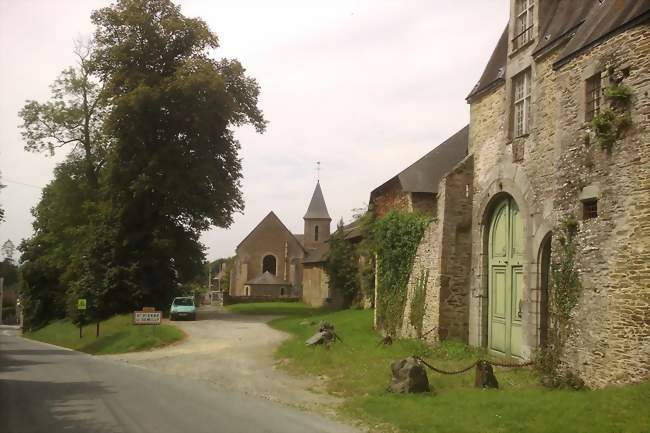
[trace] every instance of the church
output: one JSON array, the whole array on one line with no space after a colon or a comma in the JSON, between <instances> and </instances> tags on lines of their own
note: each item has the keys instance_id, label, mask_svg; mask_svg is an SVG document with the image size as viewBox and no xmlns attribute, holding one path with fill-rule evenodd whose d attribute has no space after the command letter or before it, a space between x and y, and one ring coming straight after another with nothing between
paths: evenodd
<instances>
[{"instance_id":1,"label":"church","mask_svg":"<svg viewBox=\"0 0 650 433\"><path fill-rule=\"evenodd\" d=\"M328 279L324 267L328 252L331 221L319 181L318 181L304 217L304 234L293 234L272 210L238 245L230 279L230 296L236 298L245 298L251 300L297 299L314 306L337 304L340 300L328 285Z\"/></svg>"}]
</instances>

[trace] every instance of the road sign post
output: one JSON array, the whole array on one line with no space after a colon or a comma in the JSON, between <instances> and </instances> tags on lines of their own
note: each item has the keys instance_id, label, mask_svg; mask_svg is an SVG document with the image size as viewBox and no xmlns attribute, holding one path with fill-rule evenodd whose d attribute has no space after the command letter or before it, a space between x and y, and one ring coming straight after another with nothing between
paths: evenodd
<instances>
[{"instance_id":1,"label":"road sign post","mask_svg":"<svg viewBox=\"0 0 650 433\"><path fill-rule=\"evenodd\" d=\"M80 340L82 337L83 317L83 313L86 309L87 305L87 300L83 298L79 298L77 302L77 308L80 312L81 310L81 315L79 323L79 330Z\"/></svg>"}]
</instances>

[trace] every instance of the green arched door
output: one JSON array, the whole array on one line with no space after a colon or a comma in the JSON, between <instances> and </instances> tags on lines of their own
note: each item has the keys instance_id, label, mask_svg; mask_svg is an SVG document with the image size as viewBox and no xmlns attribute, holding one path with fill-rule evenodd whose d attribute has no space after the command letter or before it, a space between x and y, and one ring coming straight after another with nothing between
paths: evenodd
<instances>
[{"instance_id":1,"label":"green arched door","mask_svg":"<svg viewBox=\"0 0 650 433\"><path fill-rule=\"evenodd\" d=\"M507 356L516 356L521 357L522 327L523 271L523 226L519 209L514 200L510 198L504 200L496 207L490 222L488 261L489 274L488 283L489 306L488 319L488 346L491 352Z\"/></svg>"}]
</instances>

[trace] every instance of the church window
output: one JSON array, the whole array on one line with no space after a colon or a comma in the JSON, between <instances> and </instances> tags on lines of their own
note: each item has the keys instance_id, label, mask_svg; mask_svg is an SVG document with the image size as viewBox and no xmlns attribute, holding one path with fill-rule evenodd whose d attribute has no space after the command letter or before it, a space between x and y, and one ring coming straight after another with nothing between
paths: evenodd
<instances>
[{"instance_id":1,"label":"church window","mask_svg":"<svg viewBox=\"0 0 650 433\"><path fill-rule=\"evenodd\" d=\"M602 95L602 83L601 74L597 73L586 81L586 100L585 121L591 121L600 110Z\"/></svg>"},{"instance_id":2,"label":"church window","mask_svg":"<svg viewBox=\"0 0 650 433\"><path fill-rule=\"evenodd\" d=\"M530 115L531 83L531 69L526 70L513 78L514 90L514 119L515 137L519 137L529 133Z\"/></svg>"},{"instance_id":3,"label":"church window","mask_svg":"<svg viewBox=\"0 0 650 433\"><path fill-rule=\"evenodd\" d=\"M515 0L516 2L515 34L513 41L513 50L519 49L533 39L532 35L533 33L533 14L534 0Z\"/></svg>"},{"instance_id":4,"label":"church window","mask_svg":"<svg viewBox=\"0 0 650 433\"><path fill-rule=\"evenodd\" d=\"M283 287L281 287L280 290L280 296L285 296L286 294L286 289Z\"/></svg>"},{"instance_id":5,"label":"church window","mask_svg":"<svg viewBox=\"0 0 650 433\"><path fill-rule=\"evenodd\" d=\"M263 258L262 265L262 273L267 272L272 273L270 274L276 275L276 260L275 256L271 255L267 255Z\"/></svg>"},{"instance_id":6,"label":"church window","mask_svg":"<svg viewBox=\"0 0 650 433\"><path fill-rule=\"evenodd\" d=\"M315 241L318 241L319 239L319 227L317 226L315 226L314 231L314 237Z\"/></svg>"}]
</instances>

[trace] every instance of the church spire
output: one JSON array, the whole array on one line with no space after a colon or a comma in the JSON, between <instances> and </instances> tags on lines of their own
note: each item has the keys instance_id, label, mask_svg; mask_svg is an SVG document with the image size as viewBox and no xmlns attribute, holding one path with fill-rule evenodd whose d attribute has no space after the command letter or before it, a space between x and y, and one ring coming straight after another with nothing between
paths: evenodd
<instances>
[{"instance_id":1,"label":"church spire","mask_svg":"<svg viewBox=\"0 0 650 433\"><path fill-rule=\"evenodd\" d=\"M319 181L318 180L308 208L306 213L304 217L305 220L310 219L326 219L331 221L331 218L328 212Z\"/></svg>"}]
</instances>

